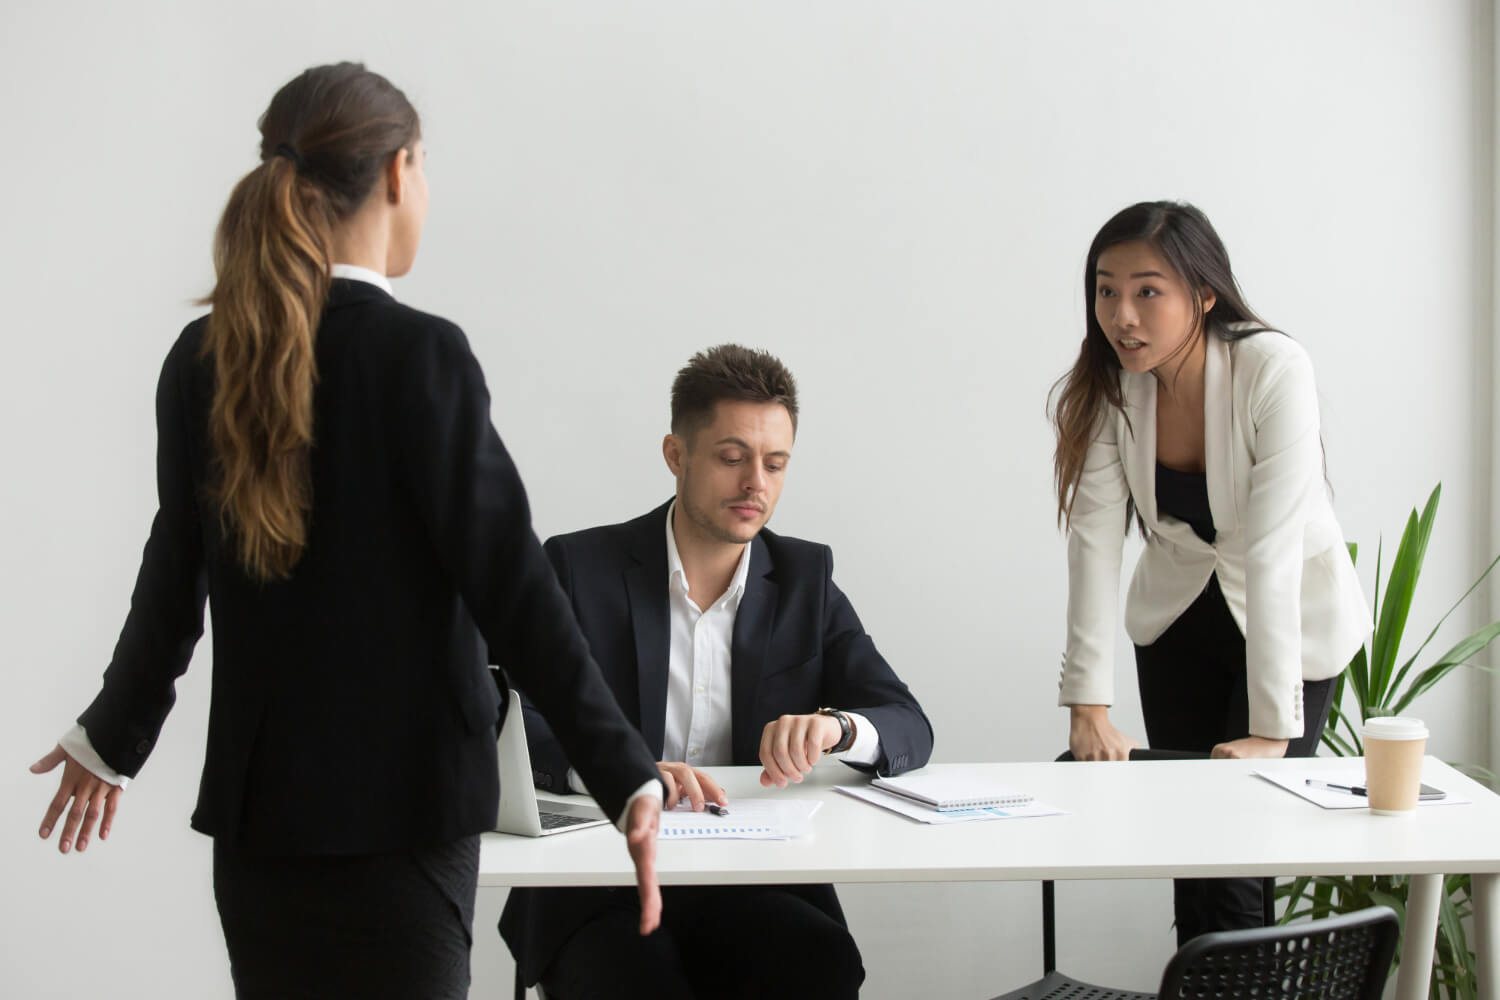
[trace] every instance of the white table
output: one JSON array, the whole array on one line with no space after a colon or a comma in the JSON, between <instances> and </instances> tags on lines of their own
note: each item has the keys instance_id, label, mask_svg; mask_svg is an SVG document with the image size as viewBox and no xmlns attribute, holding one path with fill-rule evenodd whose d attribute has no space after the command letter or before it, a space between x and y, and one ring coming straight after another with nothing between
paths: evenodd
<instances>
[{"instance_id":1,"label":"white table","mask_svg":"<svg viewBox=\"0 0 1500 1000\"><path fill-rule=\"evenodd\" d=\"M1432 960L1443 873L1472 874L1475 940L1481 1000L1500 1000L1500 797L1439 761L1426 759L1423 780L1473 800L1472 804L1423 807L1410 817L1378 817L1365 810L1325 810L1251 774L1254 769L1308 768L1309 761L1173 761L1118 763L1004 763L977 765L1001 781L1068 812L1065 816L931 826L909 820L834 791L832 786L861 780L855 772L841 766L820 766L803 784L779 791L758 786L759 767L709 768L734 798L777 794L824 799L809 836L790 841L681 841L661 843L657 864L662 884L722 883L1010 881L1192 877L1399 874L1412 876L1397 995L1402 1000L1424 998ZM606 827L535 839L495 834L483 837L479 881L481 886L633 885L633 871L619 834ZM927 772L939 772L957 765L931 765Z\"/></svg>"}]
</instances>

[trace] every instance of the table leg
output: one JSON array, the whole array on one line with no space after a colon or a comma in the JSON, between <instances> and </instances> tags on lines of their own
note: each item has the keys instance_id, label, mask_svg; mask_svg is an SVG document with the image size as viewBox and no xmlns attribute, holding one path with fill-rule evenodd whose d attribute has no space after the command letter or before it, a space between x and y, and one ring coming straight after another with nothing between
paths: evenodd
<instances>
[{"instance_id":1,"label":"table leg","mask_svg":"<svg viewBox=\"0 0 1500 1000\"><path fill-rule=\"evenodd\" d=\"M1476 956L1477 994L1480 1000L1500 1000L1500 946L1500 874L1476 874L1471 877L1474 931L1473 948Z\"/></svg>"},{"instance_id":2,"label":"table leg","mask_svg":"<svg viewBox=\"0 0 1500 1000\"><path fill-rule=\"evenodd\" d=\"M1426 1000L1433 963L1438 916L1443 880L1441 873L1410 876L1406 913L1406 923L1395 994L1397 1000Z\"/></svg>"}]
</instances>

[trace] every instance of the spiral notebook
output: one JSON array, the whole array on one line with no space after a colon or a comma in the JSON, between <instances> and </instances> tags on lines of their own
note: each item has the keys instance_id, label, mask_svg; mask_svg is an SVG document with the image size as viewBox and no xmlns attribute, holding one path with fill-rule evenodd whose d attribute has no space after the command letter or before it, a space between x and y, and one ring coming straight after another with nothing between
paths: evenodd
<instances>
[{"instance_id":1,"label":"spiral notebook","mask_svg":"<svg viewBox=\"0 0 1500 1000\"><path fill-rule=\"evenodd\" d=\"M902 796L942 812L978 808L1022 806L1031 802L1034 796L1002 785L980 773L969 774L951 773L894 777L877 777L872 782L873 787Z\"/></svg>"}]
</instances>

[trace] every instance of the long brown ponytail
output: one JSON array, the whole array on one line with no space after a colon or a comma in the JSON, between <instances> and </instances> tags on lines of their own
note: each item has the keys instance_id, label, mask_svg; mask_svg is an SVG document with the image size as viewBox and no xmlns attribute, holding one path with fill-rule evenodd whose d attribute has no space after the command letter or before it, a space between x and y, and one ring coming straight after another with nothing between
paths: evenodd
<instances>
[{"instance_id":1,"label":"long brown ponytail","mask_svg":"<svg viewBox=\"0 0 1500 1000\"><path fill-rule=\"evenodd\" d=\"M1099 255L1114 245L1133 241L1145 241L1169 264L1193 291L1196 323L1204 336L1210 334L1233 341L1268 328L1250 309L1234 278L1227 251L1205 214L1194 206L1178 202L1140 202L1117 213L1100 229L1089 248L1084 275L1086 329L1079 355L1070 371L1054 384L1048 401L1058 437L1053 460L1059 524L1069 524L1073 500L1089 449L1111 409L1123 409L1119 359L1094 314ZM1217 299L1207 323L1201 290L1212 289ZM1230 330L1229 323L1250 323Z\"/></svg>"},{"instance_id":2,"label":"long brown ponytail","mask_svg":"<svg viewBox=\"0 0 1500 1000\"><path fill-rule=\"evenodd\" d=\"M399 89L357 63L312 67L279 90L260 121L262 162L235 186L219 225L213 250L217 276L202 352L213 361L215 380L208 435L216 471L211 491L222 527L247 575L262 581L290 577L307 544L312 497L310 458L314 440L313 391L316 380L315 337L329 290L334 228L364 203L390 158L420 139L419 117Z\"/></svg>"}]
</instances>

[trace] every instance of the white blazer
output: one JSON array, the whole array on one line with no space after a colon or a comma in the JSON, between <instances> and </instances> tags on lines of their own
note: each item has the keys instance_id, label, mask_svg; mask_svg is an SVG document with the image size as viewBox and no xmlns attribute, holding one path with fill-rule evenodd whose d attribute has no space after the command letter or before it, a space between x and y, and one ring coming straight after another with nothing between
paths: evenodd
<instances>
[{"instance_id":1,"label":"white blazer","mask_svg":"<svg viewBox=\"0 0 1500 1000\"><path fill-rule=\"evenodd\" d=\"M1326 490L1315 381L1309 357L1299 344L1278 332L1263 332L1230 343L1210 333L1205 366L1205 449L1207 490L1217 539L1204 543L1184 521L1158 513L1156 499L1156 377L1121 372L1124 411L1109 412L1089 450L1075 496L1068 534L1069 583L1068 630L1058 704L1112 704L1118 589L1128 499L1132 497L1149 533L1129 588L1125 613L1126 632L1137 645L1150 645L1185 611L1217 572L1225 600L1246 641L1250 734L1286 740L1303 735L1302 682L1337 676L1371 631L1370 614Z\"/></svg>"}]
</instances>

